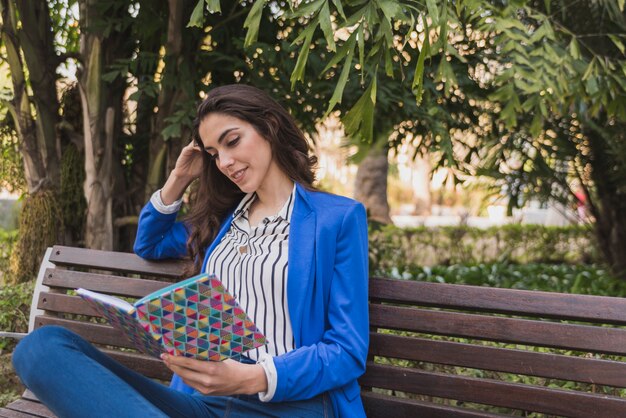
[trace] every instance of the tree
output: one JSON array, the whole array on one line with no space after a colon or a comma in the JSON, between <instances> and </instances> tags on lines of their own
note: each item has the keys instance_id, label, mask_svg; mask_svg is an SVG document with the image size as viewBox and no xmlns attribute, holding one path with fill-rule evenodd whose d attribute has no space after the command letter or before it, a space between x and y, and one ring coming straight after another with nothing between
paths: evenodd
<instances>
[{"instance_id":1,"label":"tree","mask_svg":"<svg viewBox=\"0 0 626 418\"><path fill-rule=\"evenodd\" d=\"M299 19L307 25L293 41L302 45L291 82L305 81L306 62L310 49L325 43L333 64L343 63L341 74L334 78L336 84L329 111L351 95L345 89L352 73L358 70L363 87L359 99L341 116L348 133L363 141L365 149L375 142L374 119L381 107L376 86L385 84L402 72L402 66L415 64L413 78L401 79L411 83L413 96L421 110L429 105L423 98L428 81L443 84L443 97L453 99L455 95L470 98L468 92L484 98L474 110L461 113L477 117L470 123L478 134L475 143L461 144L467 149L462 155L471 172L482 174L488 173L506 181L512 205L521 204L521 197L541 194L545 197L573 200L571 185L575 180L585 192L602 252L617 274L626 275L626 223L623 193L626 185L623 132L626 119L625 30L624 1L569 3L558 1L487 1L469 0L444 3L388 0L366 1L315 0L285 7L283 17ZM459 162L453 151L450 125L441 118L443 129L429 145L442 153L444 162L453 166ZM254 40L255 24L262 18L257 9L269 4L276 10L276 3L257 0L248 20L250 38ZM419 52L405 47L416 33L419 40ZM439 60L436 71L428 73L425 62ZM460 87L458 77L470 77L469 89ZM454 65L455 61L465 63L468 54L475 59L466 66ZM339 30L351 35L345 39L334 39ZM518 170L510 167L511 156L516 157ZM358 65L352 65L352 57L359 55ZM358 111L359 119L349 117ZM489 164L476 164L485 158ZM332 72L326 67L323 76ZM475 92L476 85L484 91ZM480 123L478 116L488 120Z\"/></svg>"}]
</instances>

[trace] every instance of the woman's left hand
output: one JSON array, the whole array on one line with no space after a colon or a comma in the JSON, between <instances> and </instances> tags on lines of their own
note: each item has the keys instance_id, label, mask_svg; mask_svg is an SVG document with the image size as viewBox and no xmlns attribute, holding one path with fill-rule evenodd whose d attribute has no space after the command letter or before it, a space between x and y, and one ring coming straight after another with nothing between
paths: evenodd
<instances>
[{"instance_id":1,"label":"woman's left hand","mask_svg":"<svg viewBox=\"0 0 626 418\"><path fill-rule=\"evenodd\" d=\"M167 367L181 378L185 383L204 395L223 396L238 394L254 394L267 391L267 380L265 372L262 366L257 364L245 364L229 359L219 362L198 360L181 356L163 354L161 357Z\"/></svg>"}]
</instances>

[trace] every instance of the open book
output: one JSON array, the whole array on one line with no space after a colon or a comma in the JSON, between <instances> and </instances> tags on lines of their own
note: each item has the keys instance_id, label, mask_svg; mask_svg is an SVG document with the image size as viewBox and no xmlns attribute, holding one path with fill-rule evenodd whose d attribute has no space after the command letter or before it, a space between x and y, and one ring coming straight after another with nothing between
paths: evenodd
<instances>
[{"instance_id":1,"label":"open book","mask_svg":"<svg viewBox=\"0 0 626 418\"><path fill-rule=\"evenodd\" d=\"M162 352L205 360L220 361L229 358L237 357L244 352L266 344L266 338L215 276L202 274L166 287L150 294L132 304L116 297L78 288L76 293L86 300L116 328L122 331L139 351L158 357Z\"/></svg>"}]
</instances>

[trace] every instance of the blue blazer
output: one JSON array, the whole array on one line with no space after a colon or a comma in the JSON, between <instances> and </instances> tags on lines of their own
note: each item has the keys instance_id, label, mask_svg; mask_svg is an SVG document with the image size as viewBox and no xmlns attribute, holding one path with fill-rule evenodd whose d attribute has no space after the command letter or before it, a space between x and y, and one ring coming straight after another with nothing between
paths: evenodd
<instances>
[{"instance_id":1,"label":"blue blazer","mask_svg":"<svg viewBox=\"0 0 626 418\"><path fill-rule=\"evenodd\" d=\"M277 372L277 389L271 402L305 400L328 391L336 417L354 417L365 416L357 378L364 373L369 341L368 296L368 245L366 213L363 205L351 199L322 192L310 191L297 184L295 202L291 220L289 242L287 298L296 349L273 359ZM184 224L175 221L176 214L162 215L149 202L141 212L134 250L139 256L149 259L176 258L186 254L187 229ZM232 213L224 221L217 236L206 252L203 271L209 256L229 229L233 218ZM170 386L191 394L194 390L186 385L175 375Z\"/></svg>"}]
</instances>

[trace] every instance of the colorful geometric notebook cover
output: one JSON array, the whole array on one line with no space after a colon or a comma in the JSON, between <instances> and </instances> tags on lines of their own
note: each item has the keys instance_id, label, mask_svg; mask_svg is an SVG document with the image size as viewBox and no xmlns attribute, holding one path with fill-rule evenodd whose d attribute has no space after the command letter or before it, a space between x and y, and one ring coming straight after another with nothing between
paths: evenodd
<instances>
[{"instance_id":1,"label":"colorful geometric notebook cover","mask_svg":"<svg viewBox=\"0 0 626 418\"><path fill-rule=\"evenodd\" d=\"M213 275L202 274L172 285L151 294L134 303L132 312L126 312L106 302L106 312L99 310L113 326L124 331L139 350L157 356L162 352L205 360L218 361L238 356L247 351L266 344L266 339L239 305L235 298L226 290L221 282ZM87 300L93 299L92 291L89 297L79 292ZM159 350L155 353L155 345L159 345ZM96 303L102 305L103 301L99 299Z\"/></svg>"},{"instance_id":2,"label":"colorful geometric notebook cover","mask_svg":"<svg viewBox=\"0 0 626 418\"><path fill-rule=\"evenodd\" d=\"M158 357L164 350L160 341L161 337L159 335L150 333L136 317L136 310L134 307L126 308L112 304L107 300L103 300L100 294L82 289L77 289L78 294L89 303L114 327L120 330L124 333L137 349L145 353Z\"/></svg>"}]
</instances>

